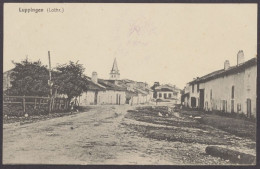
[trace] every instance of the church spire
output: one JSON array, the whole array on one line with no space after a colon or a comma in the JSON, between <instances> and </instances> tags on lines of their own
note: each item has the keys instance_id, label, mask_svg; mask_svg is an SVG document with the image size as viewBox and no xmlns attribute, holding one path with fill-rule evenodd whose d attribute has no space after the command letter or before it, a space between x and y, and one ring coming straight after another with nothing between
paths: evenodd
<instances>
[{"instance_id":1,"label":"church spire","mask_svg":"<svg viewBox=\"0 0 260 169\"><path fill-rule=\"evenodd\" d=\"M119 71L118 68L116 59L115 57L112 69L112 71L117 71L115 72Z\"/></svg>"},{"instance_id":2,"label":"church spire","mask_svg":"<svg viewBox=\"0 0 260 169\"><path fill-rule=\"evenodd\" d=\"M120 77L119 69L118 68L116 59L115 57L113 64L110 74L110 80L118 80Z\"/></svg>"}]
</instances>

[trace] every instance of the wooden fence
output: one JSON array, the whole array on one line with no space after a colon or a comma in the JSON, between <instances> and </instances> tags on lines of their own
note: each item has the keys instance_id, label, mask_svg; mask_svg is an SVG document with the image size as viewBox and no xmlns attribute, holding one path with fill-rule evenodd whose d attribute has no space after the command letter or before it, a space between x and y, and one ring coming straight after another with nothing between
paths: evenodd
<instances>
[{"instance_id":1,"label":"wooden fence","mask_svg":"<svg viewBox=\"0 0 260 169\"><path fill-rule=\"evenodd\" d=\"M67 110L69 107L69 103L67 99L65 98L57 98L51 97L53 98L47 97L28 96L3 96L3 106L18 104L18 105L22 106L23 112L25 114L27 110L26 111L26 106L29 105L33 106L33 108L34 110L44 108L42 107L48 108L49 113L53 111L62 110Z\"/></svg>"}]
</instances>

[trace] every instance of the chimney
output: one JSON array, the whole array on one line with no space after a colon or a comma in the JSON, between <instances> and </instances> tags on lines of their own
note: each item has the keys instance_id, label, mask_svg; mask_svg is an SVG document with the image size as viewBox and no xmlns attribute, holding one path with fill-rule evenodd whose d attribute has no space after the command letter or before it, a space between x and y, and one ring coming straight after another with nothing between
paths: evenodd
<instances>
[{"instance_id":1,"label":"chimney","mask_svg":"<svg viewBox=\"0 0 260 169\"><path fill-rule=\"evenodd\" d=\"M97 74L98 73L94 71L93 73L92 71L92 76L91 80L95 83L97 83L98 79Z\"/></svg>"},{"instance_id":2,"label":"chimney","mask_svg":"<svg viewBox=\"0 0 260 169\"><path fill-rule=\"evenodd\" d=\"M227 59L224 63L224 70L225 70L229 69L230 65L229 59L228 61Z\"/></svg>"},{"instance_id":3,"label":"chimney","mask_svg":"<svg viewBox=\"0 0 260 169\"><path fill-rule=\"evenodd\" d=\"M243 50L239 50L238 54L237 55L237 65L239 65L243 63L244 61L244 55Z\"/></svg>"}]
</instances>

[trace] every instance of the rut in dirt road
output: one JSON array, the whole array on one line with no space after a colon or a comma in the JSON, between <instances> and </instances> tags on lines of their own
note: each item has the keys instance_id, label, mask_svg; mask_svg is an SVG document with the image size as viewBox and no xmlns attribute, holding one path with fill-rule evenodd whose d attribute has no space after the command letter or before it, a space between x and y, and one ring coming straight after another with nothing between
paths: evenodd
<instances>
[{"instance_id":1,"label":"rut in dirt road","mask_svg":"<svg viewBox=\"0 0 260 169\"><path fill-rule=\"evenodd\" d=\"M207 145L193 143L173 142L165 140L159 140L143 137L142 133L132 129L129 125L138 125L143 122L136 121L124 117L129 109L134 108L126 105L124 106L96 106L90 111L63 117L48 120L35 123L22 125L16 124L9 124L8 127L4 127L3 154L3 163L6 164L170 164L179 164L194 164L198 163L205 164L227 164L229 163L218 158L205 155L205 148ZM151 125L149 124L141 124L144 125Z\"/></svg>"}]
</instances>

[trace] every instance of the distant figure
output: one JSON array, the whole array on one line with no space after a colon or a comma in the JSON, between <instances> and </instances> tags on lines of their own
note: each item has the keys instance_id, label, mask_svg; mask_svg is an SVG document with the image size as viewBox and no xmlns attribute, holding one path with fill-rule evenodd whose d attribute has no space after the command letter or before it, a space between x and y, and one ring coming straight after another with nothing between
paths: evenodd
<instances>
[{"instance_id":1,"label":"distant figure","mask_svg":"<svg viewBox=\"0 0 260 169\"><path fill-rule=\"evenodd\" d=\"M73 111L79 112L78 111L77 106L78 108L77 104L78 104L77 98L76 98L72 100L70 104L71 109L70 110L72 111L70 111L72 115Z\"/></svg>"},{"instance_id":2,"label":"distant figure","mask_svg":"<svg viewBox=\"0 0 260 169\"><path fill-rule=\"evenodd\" d=\"M159 111L158 114L158 116L162 117L162 115Z\"/></svg>"},{"instance_id":3,"label":"distant figure","mask_svg":"<svg viewBox=\"0 0 260 169\"><path fill-rule=\"evenodd\" d=\"M70 113L72 114L74 110L74 103L75 105L74 100L72 100L70 104Z\"/></svg>"}]
</instances>

